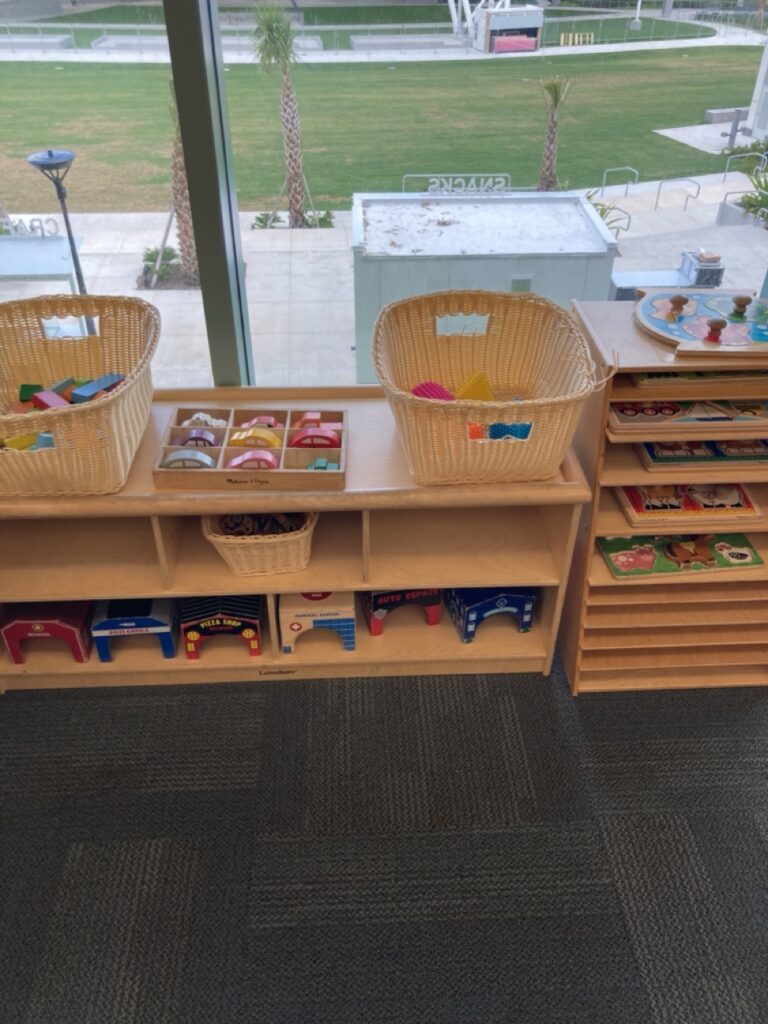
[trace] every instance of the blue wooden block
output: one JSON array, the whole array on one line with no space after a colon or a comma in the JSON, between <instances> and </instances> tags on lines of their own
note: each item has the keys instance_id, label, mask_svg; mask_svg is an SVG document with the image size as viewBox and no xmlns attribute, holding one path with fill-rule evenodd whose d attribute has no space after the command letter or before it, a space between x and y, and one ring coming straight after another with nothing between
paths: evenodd
<instances>
[{"instance_id":1,"label":"blue wooden block","mask_svg":"<svg viewBox=\"0 0 768 1024\"><path fill-rule=\"evenodd\" d=\"M124 380L123 375L116 373L108 373L99 378L87 382L74 389L71 393L71 402L78 404L91 400L98 392L109 390Z\"/></svg>"},{"instance_id":2,"label":"blue wooden block","mask_svg":"<svg viewBox=\"0 0 768 1024\"><path fill-rule=\"evenodd\" d=\"M29 450L32 451L49 448L55 448L55 443L52 434L48 432L43 432L38 434L36 440Z\"/></svg>"}]
</instances>

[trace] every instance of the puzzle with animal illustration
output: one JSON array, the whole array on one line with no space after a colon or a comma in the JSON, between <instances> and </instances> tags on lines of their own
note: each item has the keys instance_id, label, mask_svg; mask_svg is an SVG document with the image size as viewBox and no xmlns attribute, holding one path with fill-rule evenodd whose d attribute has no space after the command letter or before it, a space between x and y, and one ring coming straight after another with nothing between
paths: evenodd
<instances>
[{"instance_id":1,"label":"puzzle with animal illustration","mask_svg":"<svg viewBox=\"0 0 768 1024\"><path fill-rule=\"evenodd\" d=\"M759 517L760 512L747 490L740 484L713 484L692 483L688 484L665 484L617 487L614 493L630 525L657 524L699 518L713 520L746 519Z\"/></svg>"},{"instance_id":2,"label":"puzzle with animal illustration","mask_svg":"<svg viewBox=\"0 0 768 1024\"><path fill-rule=\"evenodd\" d=\"M715 572L723 570L763 566L763 560L749 539L743 533L709 533L659 536L597 537L597 546L613 576L619 578L628 578L652 575Z\"/></svg>"}]
</instances>

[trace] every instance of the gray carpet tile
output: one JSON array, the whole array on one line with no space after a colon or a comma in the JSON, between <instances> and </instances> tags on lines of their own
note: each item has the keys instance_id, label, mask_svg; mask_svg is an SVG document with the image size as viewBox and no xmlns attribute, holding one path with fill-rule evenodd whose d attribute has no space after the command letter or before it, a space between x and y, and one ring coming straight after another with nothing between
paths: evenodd
<instances>
[{"instance_id":1,"label":"gray carpet tile","mask_svg":"<svg viewBox=\"0 0 768 1024\"><path fill-rule=\"evenodd\" d=\"M608 694L571 700L559 666L548 681L538 676L286 681L216 686L8 693L0 703L0 1024L562 1024L768 1024L768 703L762 691L720 690L666 694Z\"/></svg>"}]
</instances>

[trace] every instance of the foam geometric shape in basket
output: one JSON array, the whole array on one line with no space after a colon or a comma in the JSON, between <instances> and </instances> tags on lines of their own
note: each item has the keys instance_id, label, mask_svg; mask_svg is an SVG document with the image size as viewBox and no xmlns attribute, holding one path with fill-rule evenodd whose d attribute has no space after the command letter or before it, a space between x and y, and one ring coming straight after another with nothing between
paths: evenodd
<instances>
[{"instance_id":1,"label":"foam geometric shape in basket","mask_svg":"<svg viewBox=\"0 0 768 1024\"><path fill-rule=\"evenodd\" d=\"M419 485L524 481L550 478L557 472L572 441L585 400L596 389L595 370L585 335L568 311L533 293L506 293L477 290L438 292L389 303L380 313L374 330L373 357L376 373L391 407L410 470ZM496 400L437 401L412 395L412 388L423 380L438 381L453 393L480 371L487 379ZM485 334L438 334L437 321L448 315L487 315Z\"/></svg>"}]
</instances>

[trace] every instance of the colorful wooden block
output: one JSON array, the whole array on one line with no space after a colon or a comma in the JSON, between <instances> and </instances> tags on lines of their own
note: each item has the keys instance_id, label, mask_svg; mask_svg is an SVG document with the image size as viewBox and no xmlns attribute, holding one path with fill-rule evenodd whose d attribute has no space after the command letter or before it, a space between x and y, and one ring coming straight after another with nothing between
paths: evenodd
<instances>
[{"instance_id":1,"label":"colorful wooden block","mask_svg":"<svg viewBox=\"0 0 768 1024\"><path fill-rule=\"evenodd\" d=\"M174 450L164 456L161 464L163 468L172 469L205 469L216 468L217 462L215 458L202 450L190 448L192 449Z\"/></svg>"},{"instance_id":2,"label":"colorful wooden block","mask_svg":"<svg viewBox=\"0 0 768 1024\"><path fill-rule=\"evenodd\" d=\"M238 469L263 469L274 470L279 468L279 458L272 451L265 449L249 449L249 450L230 459L226 462L227 468Z\"/></svg>"},{"instance_id":3,"label":"colorful wooden block","mask_svg":"<svg viewBox=\"0 0 768 1024\"><path fill-rule=\"evenodd\" d=\"M261 655L260 623L262 606L262 597L257 595L237 595L233 596L219 596L183 599L180 611L182 637L187 658L191 660L199 659L201 646L204 640L215 636L228 635L240 637L245 643L251 656Z\"/></svg>"},{"instance_id":4,"label":"colorful wooden block","mask_svg":"<svg viewBox=\"0 0 768 1024\"><path fill-rule=\"evenodd\" d=\"M168 598L151 599L120 599L99 602L93 612L91 631L99 658L103 663L112 661L110 639L118 636L157 635L163 656L172 659L176 653L176 636L178 624L178 602Z\"/></svg>"},{"instance_id":5,"label":"colorful wooden block","mask_svg":"<svg viewBox=\"0 0 768 1024\"><path fill-rule=\"evenodd\" d=\"M89 601L55 603L51 602L13 603L5 606L0 624L0 635L10 658L16 664L23 664L25 660L21 645L24 640L43 638L62 639L68 644L74 660L82 663L88 660L93 643L90 631L90 625L93 603Z\"/></svg>"},{"instance_id":6,"label":"colorful wooden block","mask_svg":"<svg viewBox=\"0 0 768 1024\"><path fill-rule=\"evenodd\" d=\"M5 438L3 441L3 447L19 450L27 450L32 448L35 444L38 438L36 433L21 435Z\"/></svg>"},{"instance_id":7,"label":"colorful wooden block","mask_svg":"<svg viewBox=\"0 0 768 1024\"><path fill-rule=\"evenodd\" d=\"M71 392L77 385L75 379L76 378L68 377L50 386L50 390L54 391L64 397L66 392Z\"/></svg>"},{"instance_id":8,"label":"colorful wooden block","mask_svg":"<svg viewBox=\"0 0 768 1024\"><path fill-rule=\"evenodd\" d=\"M489 617L501 613L511 613L517 620L519 632L528 632L532 625L537 593L533 588L523 587L497 588L462 588L444 589L443 599L450 616L463 643L468 643L474 640L478 626Z\"/></svg>"},{"instance_id":9,"label":"colorful wooden block","mask_svg":"<svg viewBox=\"0 0 768 1024\"><path fill-rule=\"evenodd\" d=\"M322 415L320 412L312 411L299 414L294 414L291 418L291 427L302 428L312 427L317 428L322 425Z\"/></svg>"},{"instance_id":10,"label":"colorful wooden block","mask_svg":"<svg viewBox=\"0 0 768 1024\"><path fill-rule=\"evenodd\" d=\"M424 589L395 590L387 591L368 591L360 593L361 604L371 636L382 636L384 620L389 613L395 609L407 605L421 605L424 609L427 625L437 625L441 620L441 590L436 588Z\"/></svg>"},{"instance_id":11,"label":"colorful wooden block","mask_svg":"<svg viewBox=\"0 0 768 1024\"><path fill-rule=\"evenodd\" d=\"M282 653L293 653L296 640L308 630L317 629L330 630L337 633L341 639L344 650L351 651L355 649L355 596L353 592L312 592L308 593L281 594L279 598L279 624Z\"/></svg>"},{"instance_id":12,"label":"colorful wooden block","mask_svg":"<svg viewBox=\"0 0 768 1024\"><path fill-rule=\"evenodd\" d=\"M123 375L116 373L109 373L100 377L77 386L71 391L71 401L76 404L92 400L99 396L99 392L103 391L107 392L118 386L124 379Z\"/></svg>"},{"instance_id":13,"label":"colorful wooden block","mask_svg":"<svg viewBox=\"0 0 768 1024\"><path fill-rule=\"evenodd\" d=\"M19 400L23 402L27 402L31 400L32 396L36 393L45 390L44 385L31 383L20 384L18 395Z\"/></svg>"},{"instance_id":14,"label":"colorful wooden block","mask_svg":"<svg viewBox=\"0 0 768 1024\"><path fill-rule=\"evenodd\" d=\"M336 448L340 448L340 439L336 431L323 427L310 427L301 429L290 441L289 447L294 448L309 448L313 447Z\"/></svg>"},{"instance_id":15,"label":"colorful wooden block","mask_svg":"<svg viewBox=\"0 0 768 1024\"><path fill-rule=\"evenodd\" d=\"M35 407L42 410L60 408L68 408L70 404L62 396L51 390L42 390L33 394L31 400Z\"/></svg>"},{"instance_id":16,"label":"colorful wooden block","mask_svg":"<svg viewBox=\"0 0 768 1024\"><path fill-rule=\"evenodd\" d=\"M48 432L42 432L37 435L35 442L29 450L34 451L45 449L55 448L55 442L52 434Z\"/></svg>"},{"instance_id":17,"label":"colorful wooden block","mask_svg":"<svg viewBox=\"0 0 768 1024\"><path fill-rule=\"evenodd\" d=\"M232 446L262 448L282 448L282 438L269 428L259 427L251 427L247 429L232 431L227 444Z\"/></svg>"}]
</instances>

